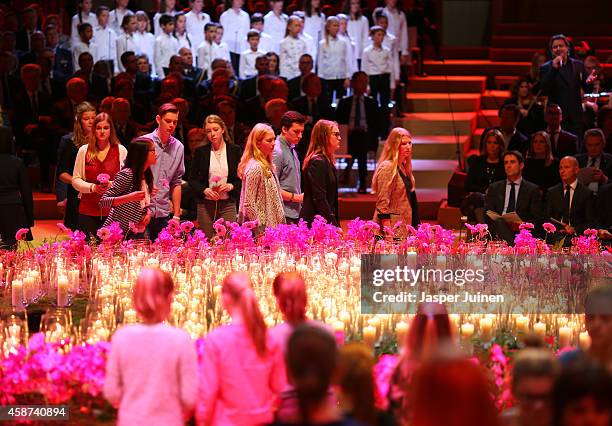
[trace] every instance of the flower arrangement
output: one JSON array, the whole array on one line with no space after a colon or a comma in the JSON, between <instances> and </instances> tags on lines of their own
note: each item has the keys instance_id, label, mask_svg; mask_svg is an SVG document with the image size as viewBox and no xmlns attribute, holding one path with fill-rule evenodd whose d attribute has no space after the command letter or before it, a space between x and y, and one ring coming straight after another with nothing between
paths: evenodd
<instances>
[{"instance_id":1,"label":"flower arrangement","mask_svg":"<svg viewBox=\"0 0 612 426\"><path fill-rule=\"evenodd\" d=\"M99 183L103 185L108 184L110 181L110 177L108 174L104 173L99 173L96 178Z\"/></svg>"}]
</instances>

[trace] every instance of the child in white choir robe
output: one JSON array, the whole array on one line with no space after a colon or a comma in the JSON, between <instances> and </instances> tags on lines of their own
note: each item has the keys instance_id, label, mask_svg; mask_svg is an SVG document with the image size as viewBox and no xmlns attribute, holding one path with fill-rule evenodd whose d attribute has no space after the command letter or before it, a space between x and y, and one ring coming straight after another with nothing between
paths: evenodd
<instances>
[{"instance_id":1,"label":"child in white choir robe","mask_svg":"<svg viewBox=\"0 0 612 426\"><path fill-rule=\"evenodd\" d=\"M225 0L225 10L221 15L218 22L223 26L224 30L222 41L229 46L230 54L233 67L237 71L239 71L239 56L241 52L247 49L246 35L250 28L250 19L248 13L241 9L245 0Z\"/></svg>"},{"instance_id":2,"label":"child in white choir robe","mask_svg":"<svg viewBox=\"0 0 612 426\"><path fill-rule=\"evenodd\" d=\"M212 23L208 23L205 27L205 39L198 48L197 53L197 67L200 68L207 73L207 78L210 78L212 74L211 66L213 61L218 58L226 60L230 60L230 56L226 46L217 44L217 33L219 29L218 24Z\"/></svg>"},{"instance_id":3,"label":"child in white choir robe","mask_svg":"<svg viewBox=\"0 0 612 426\"><path fill-rule=\"evenodd\" d=\"M139 53L144 54L148 57L150 63L155 63L154 55L155 45L155 36L150 31L150 21L147 14L143 11L139 11L135 14L138 25L138 29L134 35L134 37L137 47Z\"/></svg>"},{"instance_id":4,"label":"child in white choir robe","mask_svg":"<svg viewBox=\"0 0 612 426\"><path fill-rule=\"evenodd\" d=\"M356 45L349 35L347 31L348 20L348 16L344 14L339 14L335 16L339 19L339 28L338 37L344 38L349 44L351 48L350 51L350 68L355 71L359 70L356 57Z\"/></svg>"},{"instance_id":5,"label":"child in white choir robe","mask_svg":"<svg viewBox=\"0 0 612 426\"><path fill-rule=\"evenodd\" d=\"M347 23L347 32L350 38L355 44L355 56L359 67L361 70L361 63L362 53L364 49L368 44L369 32L369 23L367 18L362 14L361 7L361 0L350 0L345 3L345 8L344 13L348 15L349 19Z\"/></svg>"},{"instance_id":6,"label":"child in white choir robe","mask_svg":"<svg viewBox=\"0 0 612 426\"><path fill-rule=\"evenodd\" d=\"M326 16L320 11L321 5L321 0L304 0L304 5L303 9L304 13L304 33L309 35L314 42L316 50L318 49L319 43L324 37L324 29L326 22ZM315 51L315 55L319 52Z\"/></svg>"},{"instance_id":7,"label":"child in white choir robe","mask_svg":"<svg viewBox=\"0 0 612 426\"><path fill-rule=\"evenodd\" d=\"M155 42L154 59L155 57L155 72L161 79L165 76L163 68L169 66L170 58L178 53L179 48L178 41L174 36L175 23L174 18L168 15L165 15L160 18L160 25L162 29L162 34L158 36Z\"/></svg>"},{"instance_id":8,"label":"child in white choir robe","mask_svg":"<svg viewBox=\"0 0 612 426\"><path fill-rule=\"evenodd\" d=\"M398 7L398 0L385 0L385 6L383 9L388 19L389 24L388 31L396 37L398 41L398 51L402 58L407 60L409 56L409 42L407 21L405 13L400 9Z\"/></svg>"},{"instance_id":9,"label":"child in white choir robe","mask_svg":"<svg viewBox=\"0 0 612 426\"><path fill-rule=\"evenodd\" d=\"M72 50L73 58L73 63L76 71L80 70L79 62L79 58L82 53L87 52L91 54L93 58L94 64L97 60L97 48L96 44L92 41L93 35L93 30L92 25L88 23L84 23L79 25L77 29L79 33L80 40L77 44L73 46Z\"/></svg>"},{"instance_id":10,"label":"child in white choir robe","mask_svg":"<svg viewBox=\"0 0 612 426\"><path fill-rule=\"evenodd\" d=\"M77 14L72 17L71 22L71 36L70 40L73 47L80 42L80 39L77 26L84 23L89 23L93 28L97 23L97 19L96 15L92 11L92 7L93 3L92 0L79 0L77 8Z\"/></svg>"},{"instance_id":11,"label":"child in white choir robe","mask_svg":"<svg viewBox=\"0 0 612 426\"><path fill-rule=\"evenodd\" d=\"M280 38L277 43L268 33L264 32L264 16L260 13L253 13L250 19L251 25L251 29L259 31L260 37L259 45L259 49L267 53L270 52L274 52L278 54L280 51L279 42L280 44Z\"/></svg>"},{"instance_id":12,"label":"child in white choir robe","mask_svg":"<svg viewBox=\"0 0 612 426\"><path fill-rule=\"evenodd\" d=\"M152 425L179 426L190 418L197 401L199 380L195 343L185 331L168 325L163 322L169 317L174 290L174 284L170 275L162 270L145 268L141 270L134 287L133 298L134 307L142 323L121 326L114 334L106 367L106 374L104 384L104 395L111 404L118 408L118 426Z\"/></svg>"},{"instance_id":13,"label":"child in white choir robe","mask_svg":"<svg viewBox=\"0 0 612 426\"><path fill-rule=\"evenodd\" d=\"M279 54L280 42L285 35L288 18L288 16L282 12L283 6L283 0L270 0L269 4L271 9L264 17L264 30L274 39L273 51Z\"/></svg>"},{"instance_id":14,"label":"child in white choir robe","mask_svg":"<svg viewBox=\"0 0 612 426\"><path fill-rule=\"evenodd\" d=\"M116 49L117 43L117 37L114 31L108 27L109 11L108 7L100 6L96 11L98 25L94 27L94 36L92 41L94 42L97 48L97 60L112 60L114 65L112 72L116 74L119 69L117 62L117 53Z\"/></svg>"},{"instance_id":15,"label":"child in white choir robe","mask_svg":"<svg viewBox=\"0 0 612 426\"><path fill-rule=\"evenodd\" d=\"M391 51L392 61L393 61L391 75L391 87L395 88L400 78L399 43L394 34L391 34L388 29L389 27L389 19L383 8L376 8L373 13L374 22L378 26L382 27L386 33L382 44ZM371 40L367 43L370 44Z\"/></svg>"},{"instance_id":16,"label":"child in white choir robe","mask_svg":"<svg viewBox=\"0 0 612 426\"><path fill-rule=\"evenodd\" d=\"M354 72L351 61L351 46L347 40L338 36L339 30L339 20L334 16L327 18L325 29L325 38L319 42L318 75L322 80L325 90L332 99L339 99L344 97L346 89L350 86L350 78Z\"/></svg>"},{"instance_id":17,"label":"child in white choir robe","mask_svg":"<svg viewBox=\"0 0 612 426\"><path fill-rule=\"evenodd\" d=\"M210 16L202 11L204 4L204 0L191 0L189 3L191 10L185 14L186 18L186 24L187 32L195 50L204 40L205 25L211 22Z\"/></svg>"},{"instance_id":18,"label":"child in white choir robe","mask_svg":"<svg viewBox=\"0 0 612 426\"><path fill-rule=\"evenodd\" d=\"M122 25L124 17L128 15L132 15L133 13L128 7L129 0L115 0L115 9L111 10L109 14L109 27L119 35L123 32Z\"/></svg>"},{"instance_id":19,"label":"child in white choir robe","mask_svg":"<svg viewBox=\"0 0 612 426\"><path fill-rule=\"evenodd\" d=\"M136 54L140 54L136 40L134 36L137 30L138 26L137 20L135 15L126 15L123 19L122 25L123 33L118 37L116 42L117 62L120 72L124 72L125 69L121 61L121 56L126 52L130 51Z\"/></svg>"},{"instance_id":20,"label":"child in white choir robe","mask_svg":"<svg viewBox=\"0 0 612 426\"><path fill-rule=\"evenodd\" d=\"M156 12L152 19L155 38L161 35L162 31L159 25L159 20L163 14L164 15L176 16L177 12L176 9L176 0L159 0L159 7L158 12Z\"/></svg>"},{"instance_id":21,"label":"child in white choir robe","mask_svg":"<svg viewBox=\"0 0 612 426\"><path fill-rule=\"evenodd\" d=\"M255 66L256 60L259 56L263 56L267 52L264 52L258 48L260 38L258 30L250 30L247 34L247 41L249 45L249 48L241 53L240 58L239 75L240 79L246 79L257 75L257 71Z\"/></svg>"},{"instance_id":22,"label":"child in white choir robe","mask_svg":"<svg viewBox=\"0 0 612 426\"><path fill-rule=\"evenodd\" d=\"M178 41L179 49L185 47L189 49L194 52L198 46L194 44L186 29L186 17L183 12L179 12L174 16L175 20L175 28L174 35Z\"/></svg>"},{"instance_id":23,"label":"child in white choir robe","mask_svg":"<svg viewBox=\"0 0 612 426\"><path fill-rule=\"evenodd\" d=\"M300 75L299 64L299 60L301 56L307 49L306 42L302 39L299 36L302 30L302 22L300 18L296 16L291 16L287 22L286 37L280 42L280 53L279 57L280 61L280 75L288 80L296 77Z\"/></svg>"}]
</instances>

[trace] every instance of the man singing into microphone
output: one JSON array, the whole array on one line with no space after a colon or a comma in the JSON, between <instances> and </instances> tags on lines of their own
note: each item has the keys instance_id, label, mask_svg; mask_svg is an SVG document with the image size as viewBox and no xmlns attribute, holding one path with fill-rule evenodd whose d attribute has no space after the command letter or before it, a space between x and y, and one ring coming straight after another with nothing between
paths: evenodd
<instances>
[{"instance_id":1,"label":"man singing into microphone","mask_svg":"<svg viewBox=\"0 0 612 426\"><path fill-rule=\"evenodd\" d=\"M540 80L542 95L548 96L548 102L559 105L564 113L562 127L580 138L584 131L581 89L585 89L596 77L595 73L587 74L582 61L569 57L570 44L566 36L559 34L551 37L549 46L553 59L542 65L540 71Z\"/></svg>"}]
</instances>

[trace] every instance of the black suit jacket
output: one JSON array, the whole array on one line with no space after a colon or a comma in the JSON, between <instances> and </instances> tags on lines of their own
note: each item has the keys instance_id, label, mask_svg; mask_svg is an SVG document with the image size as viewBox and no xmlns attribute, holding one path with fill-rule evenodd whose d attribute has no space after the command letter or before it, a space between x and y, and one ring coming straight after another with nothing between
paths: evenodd
<instances>
[{"instance_id":1,"label":"black suit jacket","mask_svg":"<svg viewBox=\"0 0 612 426\"><path fill-rule=\"evenodd\" d=\"M481 155L479 156L473 156L468 159L469 168L465 182L464 187L467 192L474 192L485 193L488 186L492 183L506 178L503 162L500 160L497 164L491 181L489 183L489 179L486 173L486 155Z\"/></svg>"},{"instance_id":2,"label":"black suit jacket","mask_svg":"<svg viewBox=\"0 0 612 426\"><path fill-rule=\"evenodd\" d=\"M366 115L366 122L368 127L367 138L366 142L369 150L376 150L378 143L378 138L383 130L382 119L377 102L372 98L368 96L364 96L365 109ZM341 99L338 104L336 111L336 121L340 124L344 124L348 125L350 120L350 113L353 101L353 96L349 96ZM355 148L351 146L360 141L352 141L349 137L349 151Z\"/></svg>"},{"instance_id":3,"label":"black suit jacket","mask_svg":"<svg viewBox=\"0 0 612 426\"><path fill-rule=\"evenodd\" d=\"M576 155L578 147L578 140L577 136L571 133L561 129L558 136L556 145L553 139L551 134L551 139L553 155L556 158L560 159L566 156L572 156Z\"/></svg>"},{"instance_id":4,"label":"black suit jacket","mask_svg":"<svg viewBox=\"0 0 612 426\"><path fill-rule=\"evenodd\" d=\"M289 90L289 99L295 99L301 96L301 89L302 75L295 77L287 81L287 85Z\"/></svg>"},{"instance_id":5,"label":"black suit jacket","mask_svg":"<svg viewBox=\"0 0 612 426\"><path fill-rule=\"evenodd\" d=\"M519 217L525 222L530 222L537 226L541 220L542 212L540 192L538 186L528 181L523 178L519 187L515 210ZM499 214L502 214L505 202L506 179L492 183L488 188L485 199L485 209L494 211Z\"/></svg>"},{"instance_id":6,"label":"black suit jacket","mask_svg":"<svg viewBox=\"0 0 612 426\"><path fill-rule=\"evenodd\" d=\"M604 152L601 157L599 169L610 179L612 179L612 155ZM580 154L575 156L581 168L587 167L588 158L588 154Z\"/></svg>"},{"instance_id":7,"label":"black suit jacket","mask_svg":"<svg viewBox=\"0 0 612 426\"><path fill-rule=\"evenodd\" d=\"M67 49L59 47L54 48L55 56L53 67L53 74L54 78L58 79L64 82L64 83L71 77L74 72L74 68L72 56L71 51Z\"/></svg>"},{"instance_id":8,"label":"black suit jacket","mask_svg":"<svg viewBox=\"0 0 612 426\"><path fill-rule=\"evenodd\" d=\"M583 117L581 89L587 89L586 82L588 75L585 70L583 62L569 57L569 60L562 68L556 69L552 67L552 61L548 61L540 67L540 86L543 95L548 96L548 103L558 104L561 108L563 112L563 122L567 124L569 128L573 129L577 126L581 126L583 122Z\"/></svg>"},{"instance_id":9,"label":"black suit jacket","mask_svg":"<svg viewBox=\"0 0 612 426\"><path fill-rule=\"evenodd\" d=\"M197 148L189 171L188 182L198 202L204 202L204 197L203 191L209 187L209 177L211 149L211 144ZM233 201L237 201L240 196L241 188L241 181L238 177L237 173L237 169L241 159L242 151L238 145L226 143L226 148L228 167L228 176L227 183L233 184L233 189L228 194Z\"/></svg>"},{"instance_id":10,"label":"black suit jacket","mask_svg":"<svg viewBox=\"0 0 612 426\"><path fill-rule=\"evenodd\" d=\"M25 213L25 221L29 227L34 225L33 208L33 197L30 183L27 171L22 159L12 155L4 154L0 154L0 205L8 205L17 204L23 206ZM13 218L17 221L22 222L24 218Z\"/></svg>"},{"instance_id":11,"label":"black suit jacket","mask_svg":"<svg viewBox=\"0 0 612 426\"><path fill-rule=\"evenodd\" d=\"M15 135L20 146L23 146L25 139L42 135L43 127L39 120L40 116L50 116L52 103L49 95L41 91L37 91L38 112L37 116L32 109L30 99L24 87L15 95L14 106L14 121ZM29 124L35 124L40 125L36 135L32 134L28 137L24 132L24 127Z\"/></svg>"},{"instance_id":12,"label":"black suit jacket","mask_svg":"<svg viewBox=\"0 0 612 426\"><path fill-rule=\"evenodd\" d=\"M31 44L29 40L28 39L27 30L24 28L15 33L16 39L16 49L23 52L28 52L31 48ZM33 31L30 35L30 40L33 33Z\"/></svg>"},{"instance_id":13,"label":"black suit jacket","mask_svg":"<svg viewBox=\"0 0 612 426\"><path fill-rule=\"evenodd\" d=\"M331 107L331 101L324 95L320 95L317 100L317 109L318 114L315 116L313 116L313 124L320 119L329 119L333 118L333 111ZM292 109L300 113L305 116L310 116L311 114L309 102L307 96L300 96L293 99L290 104Z\"/></svg>"},{"instance_id":14,"label":"black suit jacket","mask_svg":"<svg viewBox=\"0 0 612 426\"><path fill-rule=\"evenodd\" d=\"M324 156L316 156L311 159L303 173L303 183L304 199L300 215L307 223L312 223L316 215L322 216L328 223L339 226L337 170Z\"/></svg>"},{"instance_id":15,"label":"black suit jacket","mask_svg":"<svg viewBox=\"0 0 612 426\"><path fill-rule=\"evenodd\" d=\"M575 229L577 234L581 235L585 230L593 225L592 209L593 205L593 195L590 189L578 182L572 200L570 207L570 225ZM546 220L553 218L557 220L561 220L563 213L564 184L561 183L549 189L547 194L546 215Z\"/></svg>"},{"instance_id":16,"label":"black suit jacket","mask_svg":"<svg viewBox=\"0 0 612 426\"><path fill-rule=\"evenodd\" d=\"M597 223L599 228L607 229L608 231L612 231L612 182L601 187L598 192L597 203Z\"/></svg>"}]
</instances>

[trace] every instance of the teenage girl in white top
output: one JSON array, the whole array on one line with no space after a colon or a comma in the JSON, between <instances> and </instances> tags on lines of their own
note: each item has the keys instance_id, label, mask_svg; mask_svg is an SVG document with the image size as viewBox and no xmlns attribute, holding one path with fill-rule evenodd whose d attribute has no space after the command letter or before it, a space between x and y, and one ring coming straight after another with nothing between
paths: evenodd
<instances>
[{"instance_id":1,"label":"teenage girl in white top","mask_svg":"<svg viewBox=\"0 0 612 426\"><path fill-rule=\"evenodd\" d=\"M344 96L345 90L350 86L350 78L352 74L351 61L351 47L348 41L344 38L338 37L339 29L339 20L335 17L329 17L326 22L324 39L319 42L318 74L324 85L324 89L334 99L339 99Z\"/></svg>"},{"instance_id":2,"label":"teenage girl in white top","mask_svg":"<svg viewBox=\"0 0 612 426\"><path fill-rule=\"evenodd\" d=\"M80 39L77 28L79 24L88 23L94 28L97 24L97 18L95 14L91 12L93 3L92 0L81 0L78 4L78 9L77 14L72 17L71 22L71 42L73 47L80 42Z\"/></svg>"}]
</instances>

